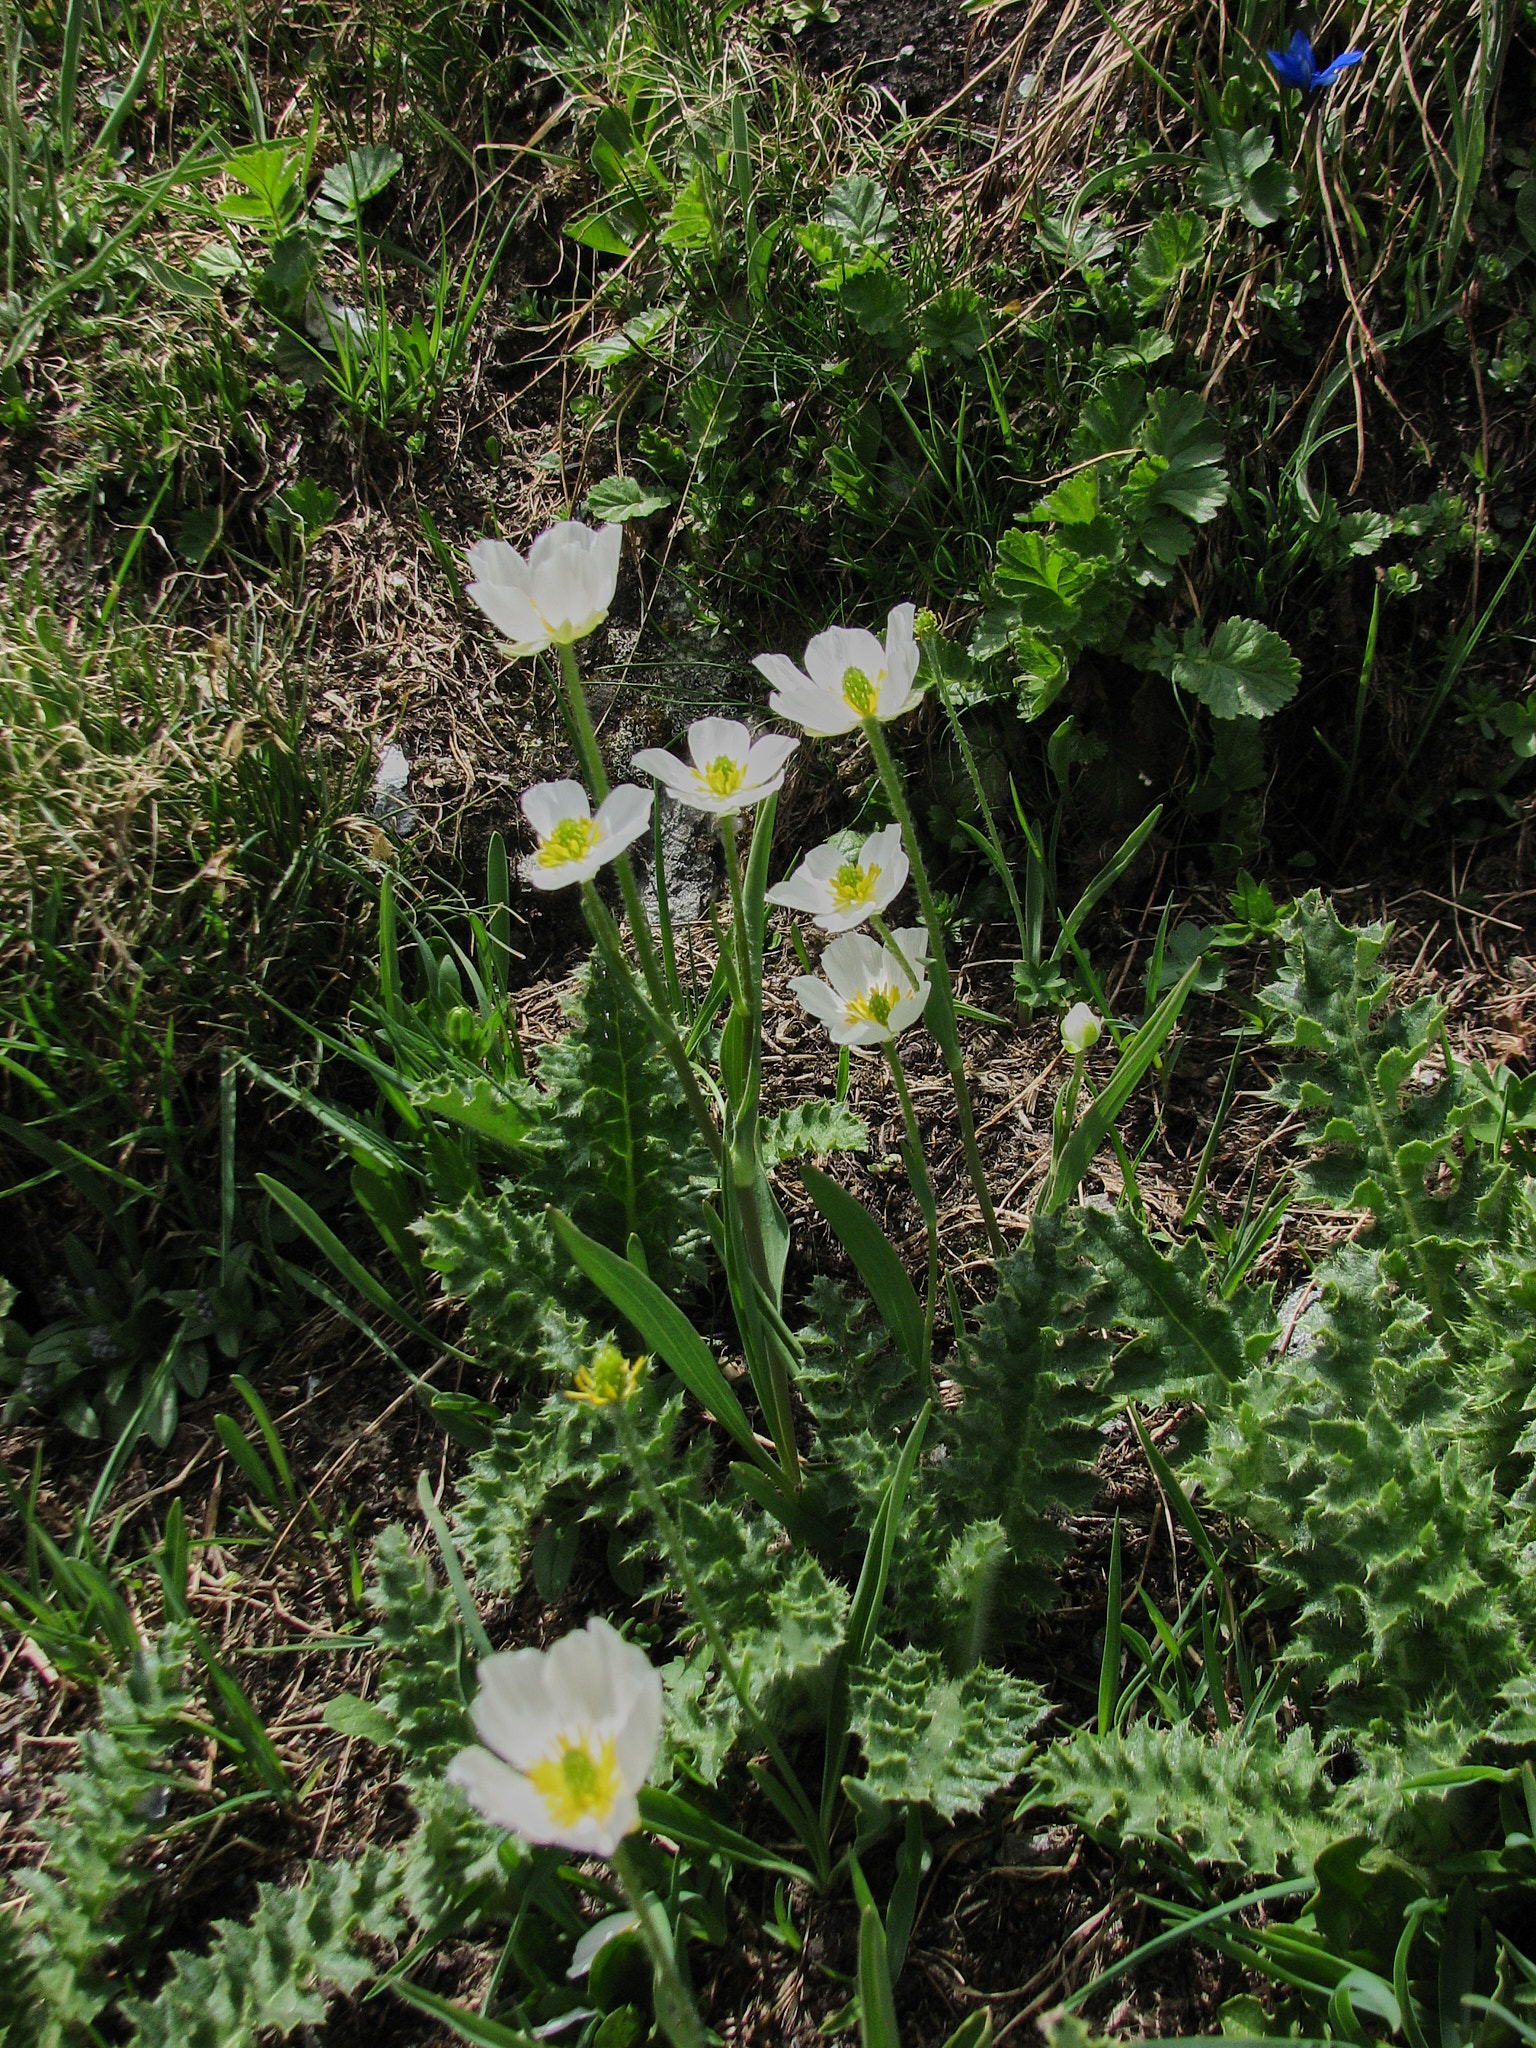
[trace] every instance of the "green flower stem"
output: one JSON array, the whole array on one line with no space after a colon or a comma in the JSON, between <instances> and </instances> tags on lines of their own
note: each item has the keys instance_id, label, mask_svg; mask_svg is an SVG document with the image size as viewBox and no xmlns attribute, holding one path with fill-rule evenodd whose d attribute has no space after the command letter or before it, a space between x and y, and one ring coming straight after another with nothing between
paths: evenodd
<instances>
[{"instance_id":1,"label":"green flower stem","mask_svg":"<svg viewBox=\"0 0 1536 2048\"><path fill-rule=\"evenodd\" d=\"M866 716L861 722L878 773L906 844L924 921L930 937L932 993L928 1005L928 1023L941 1049L952 1081L967 1164L994 1257L1001 1258L1005 1249L979 1153L954 1009L953 994L944 953L942 925L931 890L902 780L877 719Z\"/></svg>"},{"instance_id":2,"label":"green flower stem","mask_svg":"<svg viewBox=\"0 0 1536 2048\"><path fill-rule=\"evenodd\" d=\"M939 1246L936 1205L927 1168L924 1148L909 1090L899 1060L894 1042L888 1040L883 1047L901 1108L907 1135L907 1147L913 1190L926 1225L928 1252L927 1292L925 1305L923 1357L925 1367L931 1363L939 1268Z\"/></svg>"},{"instance_id":3,"label":"green flower stem","mask_svg":"<svg viewBox=\"0 0 1536 2048\"><path fill-rule=\"evenodd\" d=\"M750 937L745 912L734 817L723 814L719 820L732 906L731 942L735 958L733 996L742 1010L745 1069L739 1099L732 1102L728 1141L732 1183L750 1262L759 1282L772 1293L757 1197L757 1183L761 1173L757 1142L758 1109L761 1081L761 990L752 970Z\"/></svg>"},{"instance_id":4,"label":"green flower stem","mask_svg":"<svg viewBox=\"0 0 1536 2048\"><path fill-rule=\"evenodd\" d=\"M585 698L583 686L572 645L559 645L560 668L569 720L580 764L594 802L600 804L608 796L610 787ZM626 849L614 862L636 951L652 1006L658 1013L672 1013L662 967L653 942L629 854Z\"/></svg>"},{"instance_id":5,"label":"green flower stem","mask_svg":"<svg viewBox=\"0 0 1536 2048\"><path fill-rule=\"evenodd\" d=\"M708 2038L677 1965L670 1929L656 1901L647 1893L637 1860L626 1838L613 1851L610 1860L636 1918L653 1964L656 2019L672 2048L707 2048Z\"/></svg>"},{"instance_id":6,"label":"green flower stem","mask_svg":"<svg viewBox=\"0 0 1536 2048\"><path fill-rule=\"evenodd\" d=\"M658 1035L664 1051L677 1076L701 1134L713 1158L718 1162L721 1149L720 1129L668 1009L651 1003L637 985L617 927L591 881L581 884L584 913L595 940L611 971L627 984L641 1011Z\"/></svg>"},{"instance_id":7,"label":"green flower stem","mask_svg":"<svg viewBox=\"0 0 1536 2048\"><path fill-rule=\"evenodd\" d=\"M689 1559L680 1528L671 1516L636 1441L627 1406L618 1402L613 1408L619 1439L642 1496L680 1581L687 1606L704 1633L721 1672L735 1694L756 1737L771 1758L787 1799L801 1815L802 1837L824 1885L830 1875L830 1858L826 1839L817 1816L777 1740L752 1701L743 1676L728 1647L723 1632Z\"/></svg>"}]
</instances>

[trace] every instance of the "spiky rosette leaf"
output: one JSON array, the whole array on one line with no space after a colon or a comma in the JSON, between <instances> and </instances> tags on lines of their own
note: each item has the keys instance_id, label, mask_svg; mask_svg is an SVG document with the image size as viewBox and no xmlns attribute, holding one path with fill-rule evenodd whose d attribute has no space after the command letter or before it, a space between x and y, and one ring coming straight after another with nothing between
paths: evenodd
<instances>
[{"instance_id":1,"label":"spiky rosette leaf","mask_svg":"<svg viewBox=\"0 0 1536 2048\"><path fill-rule=\"evenodd\" d=\"M1049 1710L1044 1694L1035 1686L981 1663L958 1678L947 1672L941 1655L899 1649L877 1638L850 1688L851 1724L863 1751L867 1789L886 1801L928 1804L946 1821L961 1812L977 1812L987 1798L1017 1778L1032 1750L1031 1735Z\"/></svg>"},{"instance_id":2,"label":"spiky rosette leaf","mask_svg":"<svg viewBox=\"0 0 1536 2048\"><path fill-rule=\"evenodd\" d=\"M122 2000L122 2009L132 2025L135 2048L251 2048L268 2029L285 2040L302 2027L322 2026L330 1995L352 1993L376 1973L368 1942L394 1939L404 1924L398 1911L399 1869L395 1856L370 1848L354 1863L311 1864L302 1884L291 1887L261 1884L255 1912L247 1923L216 1921L207 1953L173 1954L171 1976L155 2000Z\"/></svg>"},{"instance_id":3,"label":"spiky rosette leaf","mask_svg":"<svg viewBox=\"0 0 1536 2048\"><path fill-rule=\"evenodd\" d=\"M972 1521L1000 1520L1010 1553L1001 1566L995 1612L1022 1622L1024 1608L1047 1606L1056 1592L1056 1569L1069 1548L1067 1517L1093 1499L1102 1387L1108 1376L1112 1348L1097 1313L1090 1322L1087 1303L1097 1284L1096 1270L1084 1254L1076 1222L1037 1218L1027 1244L999 1264L997 1292L961 1353L954 1375L964 1394L959 1412L947 1419L940 1449L927 1470L945 1529L956 1533Z\"/></svg>"},{"instance_id":4,"label":"spiky rosette leaf","mask_svg":"<svg viewBox=\"0 0 1536 2048\"><path fill-rule=\"evenodd\" d=\"M1420 1294L1441 1326L1456 1313L1461 1298L1456 1271L1471 1249L1498 1234L1503 1172L1487 1177L1476 1156L1463 1161L1451 1117L1460 1083L1440 1062L1444 1011L1429 997L1395 1009L1389 1002L1390 976L1382 964L1390 928L1377 924L1358 930L1345 927L1315 891L1295 905L1289 921L1284 970L1259 998L1272 1023L1272 1043L1297 1055L1282 1068L1272 1090L1273 1099L1305 1119L1303 1159L1298 1170L1302 1198L1339 1211L1367 1210L1392 1257L1399 1282Z\"/></svg>"},{"instance_id":5,"label":"spiky rosette leaf","mask_svg":"<svg viewBox=\"0 0 1536 2048\"><path fill-rule=\"evenodd\" d=\"M1329 1812L1334 1793L1307 1728L1297 1728L1282 1744L1271 1721L1250 1733L1238 1729L1217 1740L1186 1723L1169 1727L1144 1721L1103 1739L1085 1730L1048 1748L1035 1770L1035 1803L1067 1806L1091 1828L1119 1841L1164 1846L1172 1840L1195 1862L1232 1866L1257 1877L1307 1867L1330 1837Z\"/></svg>"}]
</instances>

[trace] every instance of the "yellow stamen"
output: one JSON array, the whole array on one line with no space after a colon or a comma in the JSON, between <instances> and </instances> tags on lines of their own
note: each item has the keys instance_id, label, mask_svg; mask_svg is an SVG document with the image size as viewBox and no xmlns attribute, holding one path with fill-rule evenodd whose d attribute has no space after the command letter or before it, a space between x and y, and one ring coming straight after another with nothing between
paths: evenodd
<instances>
[{"instance_id":1,"label":"yellow stamen","mask_svg":"<svg viewBox=\"0 0 1536 2048\"><path fill-rule=\"evenodd\" d=\"M584 1733L574 1739L561 1735L559 1752L530 1767L527 1776L542 1797L554 1826L566 1830L588 1815L602 1822L610 1815L622 1789L614 1739L605 1738L594 1754L592 1739Z\"/></svg>"},{"instance_id":2,"label":"yellow stamen","mask_svg":"<svg viewBox=\"0 0 1536 2048\"><path fill-rule=\"evenodd\" d=\"M742 788L746 773L744 763L729 756L718 756L705 771L695 771L697 778L709 793L718 797L730 797Z\"/></svg>"},{"instance_id":3,"label":"yellow stamen","mask_svg":"<svg viewBox=\"0 0 1536 2048\"><path fill-rule=\"evenodd\" d=\"M541 867L556 868L579 861L586 857L600 834L595 819L572 817L560 820L546 840L541 843L536 857Z\"/></svg>"},{"instance_id":4,"label":"yellow stamen","mask_svg":"<svg viewBox=\"0 0 1536 2048\"><path fill-rule=\"evenodd\" d=\"M894 985L882 986L876 985L848 1002L848 1015L853 1022L871 1023L883 1029L888 1026L891 1013L899 998L899 992Z\"/></svg>"},{"instance_id":5,"label":"yellow stamen","mask_svg":"<svg viewBox=\"0 0 1536 2048\"><path fill-rule=\"evenodd\" d=\"M644 1356L627 1360L611 1342L599 1348L588 1363L576 1372L573 1388L567 1390L566 1398L595 1407L611 1405L627 1401L639 1387L647 1362Z\"/></svg>"},{"instance_id":6,"label":"yellow stamen","mask_svg":"<svg viewBox=\"0 0 1536 2048\"><path fill-rule=\"evenodd\" d=\"M841 866L831 880L830 888L835 909L840 913L868 904L874 899L875 891L882 869L877 863L865 868L856 861L848 861Z\"/></svg>"},{"instance_id":7,"label":"yellow stamen","mask_svg":"<svg viewBox=\"0 0 1536 2048\"><path fill-rule=\"evenodd\" d=\"M861 717L873 715L878 707L880 689L886 678L886 671L881 668L874 682L859 668L851 667L844 672L842 683L842 693L845 703Z\"/></svg>"}]
</instances>

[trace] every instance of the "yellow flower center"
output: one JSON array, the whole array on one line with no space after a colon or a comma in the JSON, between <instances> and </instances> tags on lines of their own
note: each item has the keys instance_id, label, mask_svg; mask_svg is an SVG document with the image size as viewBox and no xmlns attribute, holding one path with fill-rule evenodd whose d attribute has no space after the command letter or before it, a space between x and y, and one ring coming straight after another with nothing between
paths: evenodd
<instances>
[{"instance_id":1,"label":"yellow flower center","mask_svg":"<svg viewBox=\"0 0 1536 2048\"><path fill-rule=\"evenodd\" d=\"M882 869L877 863L865 868L856 861L848 861L841 866L831 880L830 888L835 909L841 913L872 902Z\"/></svg>"},{"instance_id":2,"label":"yellow flower center","mask_svg":"<svg viewBox=\"0 0 1536 2048\"><path fill-rule=\"evenodd\" d=\"M530 1768L526 1775L543 1798L553 1824L563 1831L590 1815L601 1822L611 1813L622 1789L614 1741L607 1737L595 1753L584 1733L574 1739L561 1735L559 1754L544 1759Z\"/></svg>"},{"instance_id":3,"label":"yellow flower center","mask_svg":"<svg viewBox=\"0 0 1536 2048\"><path fill-rule=\"evenodd\" d=\"M572 1389L568 1390L565 1398L596 1407L626 1402L638 1388L645 1369L646 1358L626 1359L614 1344L601 1346L589 1362L577 1371Z\"/></svg>"},{"instance_id":4,"label":"yellow flower center","mask_svg":"<svg viewBox=\"0 0 1536 2048\"><path fill-rule=\"evenodd\" d=\"M842 693L845 703L861 717L872 716L877 709L880 687L886 679L886 671L882 668L873 682L862 670L852 666L843 672Z\"/></svg>"},{"instance_id":5,"label":"yellow flower center","mask_svg":"<svg viewBox=\"0 0 1536 2048\"><path fill-rule=\"evenodd\" d=\"M729 797L741 789L745 780L745 764L732 757L721 754L701 773L695 772L706 791L717 797Z\"/></svg>"},{"instance_id":6,"label":"yellow flower center","mask_svg":"<svg viewBox=\"0 0 1536 2048\"><path fill-rule=\"evenodd\" d=\"M538 849L537 860L542 867L555 868L579 861L586 857L600 834L595 819L572 817L561 820Z\"/></svg>"},{"instance_id":7,"label":"yellow flower center","mask_svg":"<svg viewBox=\"0 0 1536 2048\"><path fill-rule=\"evenodd\" d=\"M848 1013L851 1020L862 1023L872 1023L883 1029L888 1026L891 1013L899 998L899 992L894 985L883 986L875 985L849 1002Z\"/></svg>"}]
</instances>

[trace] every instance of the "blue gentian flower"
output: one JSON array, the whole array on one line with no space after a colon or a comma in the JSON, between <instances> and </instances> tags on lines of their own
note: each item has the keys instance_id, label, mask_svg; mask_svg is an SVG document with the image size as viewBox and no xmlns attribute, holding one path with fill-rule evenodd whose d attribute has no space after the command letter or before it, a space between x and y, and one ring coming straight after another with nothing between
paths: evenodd
<instances>
[{"instance_id":1,"label":"blue gentian flower","mask_svg":"<svg viewBox=\"0 0 1536 2048\"><path fill-rule=\"evenodd\" d=\"M1322 70L1316 69L1310 39L1302 30L1296 30L1285 53L1270 49L1267 53L1270 62L1283 83L1303 91L1315 91L1330 85L1346 70L1362 61L1364 51L1350 50L1335 58Z\"/></svg>"}]
</instances>

